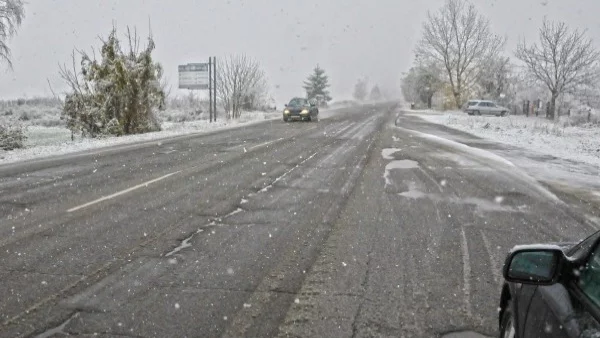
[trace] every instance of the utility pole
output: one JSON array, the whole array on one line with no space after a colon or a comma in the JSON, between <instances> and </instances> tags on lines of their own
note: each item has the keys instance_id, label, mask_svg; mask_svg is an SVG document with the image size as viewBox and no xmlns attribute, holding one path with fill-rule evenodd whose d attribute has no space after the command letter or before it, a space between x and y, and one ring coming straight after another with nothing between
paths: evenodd
<instances>
[{"instance_id":1,"label":"utility pole","mask_svg":"<svg viewBox=\"0 0 600 338\"><path fill-rule=\"evenodd\" d=\"M213 122L213 100L212 79L212 67L213 69L212 61L212 57L209 57L209 63L208 61L209 71L209 82L208 86L209 92L209 122Z\"/></svg>"}]
</instances>

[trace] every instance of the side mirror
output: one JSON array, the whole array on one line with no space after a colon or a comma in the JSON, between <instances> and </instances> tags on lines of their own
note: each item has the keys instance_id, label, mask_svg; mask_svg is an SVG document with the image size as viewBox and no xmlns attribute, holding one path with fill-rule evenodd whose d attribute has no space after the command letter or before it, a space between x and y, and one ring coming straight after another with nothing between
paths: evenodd
<instances>
[{"instance_id":1,"label":"side mirror","mask_svg":"<svg viewBox=\"0 0 600 338\"><path fill-rule=\"evenodd\" d=\"M288 106L288 104L283 105L287 108Z\"/></svg>"},{"instance_id":2,"label":"side mirror","mask_svg":"<svg viewBox=\"0 0 600 338\"><path fill-rule=\"evenodd\" d=\"M503 271L504 277L507 281L526 284L545 285L550 285L556 283L560 271L559 267L563 261L564 256L562 251L558 246L552 245L530 245L526 246L517 246L510 252L506 260Z\"/></svg>"}]
</instances>

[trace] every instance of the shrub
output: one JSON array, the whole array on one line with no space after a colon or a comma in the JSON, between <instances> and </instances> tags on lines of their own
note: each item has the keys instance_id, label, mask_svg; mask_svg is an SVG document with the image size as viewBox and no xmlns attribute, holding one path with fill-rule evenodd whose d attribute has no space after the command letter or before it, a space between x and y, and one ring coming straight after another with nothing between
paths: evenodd
<instances>
[{"instance_id":1,"label":"shrub","mask_svg":"<svg viewBox=\"0 0 600 338\"><path fill-rule=\"evenodd\" d=\"M164 109L165 95L161 82L163 70L161 65L153 61L151 54L155 47L153 40L149 37L147 46L141 50L138 45L138 37L128 29L127 39L130 50L123 50L114 28L101 47L100 59L96 59L94 55L90 56L84 52L80 53L81 70L77 72L65 66L61 68L61 75L71 88L71 93L66 95L62 113L66 119L68 128L90 136L134 134L160 130L160 125L156 117L156 111ZM73 54L73 65L78 64Z\"/></svg>"},{"instance_id":2,"label":"shrub","mask_svg":"<svg viewBox=\"0 0 600 338\"><path fill-rule=\"evenodd\" d=\"M5 150L11 150L21 148L23 149L26 138L25 134L21 126L17 126L5 125L7 126L0 125L0 149Z\"/></svg>"}]
</instances>

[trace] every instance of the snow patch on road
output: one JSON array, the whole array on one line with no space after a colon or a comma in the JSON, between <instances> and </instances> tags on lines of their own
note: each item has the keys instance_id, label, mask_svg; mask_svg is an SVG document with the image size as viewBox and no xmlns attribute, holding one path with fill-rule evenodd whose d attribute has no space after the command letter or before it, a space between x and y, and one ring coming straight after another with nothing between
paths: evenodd
<instances>
[{"instance_id":1,"label":"snow patch on road","mask_svg":"<svg viewBox=\"0 0 600 338\"><path fill-rule=\"evenodd\" d=\"M480 198L472 197L461 198L453 196L447 196L436 194L423 192L411 186L408 191L400 193L397 195L415 200L420 199L428 199L437 202L442 202L463 205L467 205L474 206L478 211L489 212L515 212L520 211L506 205L502 205L496 198L493 200L489 200Z\"/></svg>"},{"instance_id":2,"label":"snow patch on road","mask_svg":"<svg viewBox=\"0 0 600 338\"><path fill-rule=\"evenodd\" d=\"M429 194L423 192L415 189L411 189L405 192L399 193L400 196L406 197L412 199L420 199L425 198L429 196Z\"/></svg>"},{"instance_id":3,"label":"snow patch on road","mask_svg":"<svg viewBox=\"0 0 600 338\"><path fill-rule=\"evenodd\" d=\"M401 149L395 148L385 148L383 149L382 150L382 157L387 160L393 160L395 159L392 155L397 152L401 151Z\"/></svg>"},{"instance_id":4,"label":"snow patch on road","mask_svg":"<svg viewBox=\"0 0 600 338\"><path fill-rule=\"evenodd\" d=\"M490 167L490 164L494 164L493 168L503 173L516 181L520 181L528 184L539 195L557 203L563 203L558 197L539 183L539 182L517 167L511 162L500 156L488 151L470 146L434 135L396 126L397 128L407 133L442 145L453 150L457 151L457 155L461 155L478 163L482 167Z\"/></svg>"},{"instance_id":5,"label":"snow patch on road","mask_svg":"<svg viewBox=\"0 0 600 338\"><path fill-rule=\"evenodd\" d=\"M400 169L410 169L419 168L419 166L418 162L411 160L396 160L392 161L386 165L385 170L383 177L385 181L385 186L391 185L390 172L391 170Z\"/></svg>"},{"instance_id":6,"label":"snow patch on road","mask_svg":"<svg viewBox=\"0 0 600 338\"><path fill-rule=\"evenodd\" d=\"M476 158L481 158L493 161L499 164L510 167L515 167L515 165L511 162L502 157L488 151L477 148L471 147L467 145L444 138L435 135L424 133L418 131L401 128L406 131L413 134L413 135L433 141L437 143L472 155Z\"/></svg>"}]
</instances>

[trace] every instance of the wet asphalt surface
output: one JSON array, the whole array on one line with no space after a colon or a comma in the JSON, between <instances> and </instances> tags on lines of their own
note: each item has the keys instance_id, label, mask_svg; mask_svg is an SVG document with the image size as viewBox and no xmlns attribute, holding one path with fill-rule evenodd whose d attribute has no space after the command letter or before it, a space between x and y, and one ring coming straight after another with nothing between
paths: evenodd
<instances>
[{"instance_id":1,"label":"wet asphalt surface","mask_svg":"<svg viewBox=\"0 0 600 338\"><path fill-rule=\"evenodd\" d=\"M567 200L499 158L473 147L430 136L455 132L404 114L394 103L346 108L324 114L318 123L270 121L230 130L105 149L93 152L0 166L0 337L31 336L233 337L434 337L456 331L472 331L491 336L497 334L497 308L502 278L500 273L505 253L515 244L580 239L594 231L596 225L576 217L577 199Z\"/></svg>"}]
</instances>

